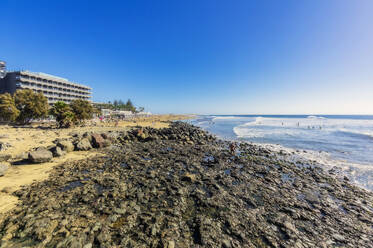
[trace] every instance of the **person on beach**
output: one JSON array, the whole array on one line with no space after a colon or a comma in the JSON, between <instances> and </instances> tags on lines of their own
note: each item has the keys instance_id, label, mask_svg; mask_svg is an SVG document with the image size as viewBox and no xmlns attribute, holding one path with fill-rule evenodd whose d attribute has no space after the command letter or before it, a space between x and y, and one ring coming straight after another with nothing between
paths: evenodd
<instances>
[{"instance_id":1,"label":"person on beach","mask_svg":"<svg viewBox=\"0 0 373 248\"><path fill-rule=\"evenodd\" d=\"M232 155L235 155L236 149L236 145L233 141L230 145L230 151Z\"/></svg>"}]
</instances>

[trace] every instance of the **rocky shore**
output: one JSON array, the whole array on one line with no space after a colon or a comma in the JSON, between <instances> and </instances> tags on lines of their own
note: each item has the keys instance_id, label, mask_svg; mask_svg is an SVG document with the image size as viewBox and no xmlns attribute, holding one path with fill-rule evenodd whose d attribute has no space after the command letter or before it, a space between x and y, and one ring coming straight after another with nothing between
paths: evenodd
<instances>
[{"instance_id":1,"label":"rocky shore","mask_svg":"<svg viewBox=\"0 0 373 248\"><path fill-rule=\"evenodd\" d=\"M66 129L58 129L53 122L35 122L30 125L20 126L15 126L4 124L0 125L0 215L14 208L18 202L18 198L13 193L24 185L29 185L37 181L39 182L48 178L50 173L56 165L59 165L68 161L76 161L81 159L100 155L102 149L90 148L89 144L83 140L81 144L75 143L82 140L81 135L86 134L86 138L90 138L91 134L104 134L124 132L135 127L141 127L164 128L168 127L170 122L180 120L191 118L193 116L181 115L153 115L148 117L141 117L122 120L118 122L93 120L82 123L82 125L73 127ZM70 153L72 145L58 144L61 141L73 142L74 147L74 151ZM91 146L95 146L96 144L90 140Z\"/></svg>"},{"instance_id":2,"label":"rocky shore","mask_svg":"<svg viewBox=\"0 0 373 248\"><path fill-rule=\"evenodd\" d=\"M373 194L350 184L347 178L339 179L308 162L295 163L285 160L281 154L246 143L240 143L232 154L230 148L231 142L219 140L196 127L178 122L165 129L144 128L110 134L111 145L101 149L107 155L64 164L56 167L48 179L23 188L15 192L22 202L13 210L0 218L1 247L168 247L337 247L371 247L373 243Z\"/></svg>"}]
</instances>

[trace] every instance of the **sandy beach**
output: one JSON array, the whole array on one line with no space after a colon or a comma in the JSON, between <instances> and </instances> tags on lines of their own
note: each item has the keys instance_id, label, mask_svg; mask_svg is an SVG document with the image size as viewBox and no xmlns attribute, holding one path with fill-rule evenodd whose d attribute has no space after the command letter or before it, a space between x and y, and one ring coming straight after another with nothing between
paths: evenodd
<instances>
[{"instance_id":1,"label":"sandy beach","mask_svg":"<svg viewBox=\"0 0 373 248\"><path fill-rule=\"evenodd\" d=\"M14 165L12 163L29 151L35 148L42 146L47 147L54 144L52 142L58 138L69 138L73 133L96 132L102 132L127 130L134 126L160 128L168 127L170 121L181 120L189 118L189 116L177 115L156 115L149 117L144 117L131 120L115 122L94 122L82 127L75 127L67 129L62 129L50 128L45 124L33 124L32 126L22 127L3 125L0 126L0 142L6 144L7 148L0 152L0 154L9 154L12 158L7 162L0 162L9 166L4 176L0 176L0 214L4 213L12 209L17 205L18 198L12 194L26 184L27 185L47 179L53 167L62 163L70 161L74 161L93 156L99 155L101 152L94 150L73 152L69 153L62 157L55 158L50 162L38 164L30 164Z\"/></svg>"}]
</instances>

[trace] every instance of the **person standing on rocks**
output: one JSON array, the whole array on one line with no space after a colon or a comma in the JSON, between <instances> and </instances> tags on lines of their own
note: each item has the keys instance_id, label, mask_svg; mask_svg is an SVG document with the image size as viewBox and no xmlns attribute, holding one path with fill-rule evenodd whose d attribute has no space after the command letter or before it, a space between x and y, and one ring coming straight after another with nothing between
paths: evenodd
<instances>
[{"instance_id":1,"label":"person standing on rocks","mask_svg":"<svg viewBox=\"0 0 373 248\"><path fill-rule=\"evenodd\" d=\"M230 145L230 151L232 155L235 155L236 147L236 143L232 142Z\"/></svg>"}]
</instances>

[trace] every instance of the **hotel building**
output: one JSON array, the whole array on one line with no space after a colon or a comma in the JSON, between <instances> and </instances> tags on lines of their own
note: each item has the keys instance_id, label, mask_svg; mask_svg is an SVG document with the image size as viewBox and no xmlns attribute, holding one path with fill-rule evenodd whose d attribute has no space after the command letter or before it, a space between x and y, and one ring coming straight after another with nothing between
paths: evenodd
<instances>
[{"instance_id":1,"label":"hotel building","mask_svg":"<svg viewBox=\"0 0 373 248\"><path fill-rule=\"evenodd\" d=\"M13 94L16 90L21 89L30 89L36 92L42 92L47 99L49 104L53 104L58 101L63 101L69 103L73 100L77 99L88 100L91 98L91 88L87 86L75 83L63 78L43 73L38 72L22 71L15 71L11 72L7 72L5 77L2 79L0 79L0 94L7 92Z\"/></svg>"}]
</instances>

